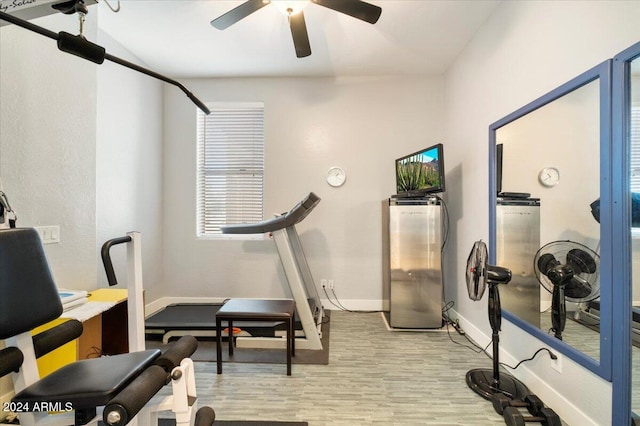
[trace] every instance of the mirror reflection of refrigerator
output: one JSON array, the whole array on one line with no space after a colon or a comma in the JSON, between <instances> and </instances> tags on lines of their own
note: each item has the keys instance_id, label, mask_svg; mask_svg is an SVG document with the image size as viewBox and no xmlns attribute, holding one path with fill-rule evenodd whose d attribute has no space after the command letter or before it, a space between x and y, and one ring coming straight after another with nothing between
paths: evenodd
<instances>
[{"instance_id":1,"label":"mirror reflection of refrigerator","mask_svg":"<svg viewBox=\"0 0 640 426\"><path fill-rule=\"evenodd\" d=\"M440 202L435 198L414 200L392 199L383 201L383 284L385 304L385 315L390 326L396 328L432 329L442 327L442 304L443 290L441 264L442 227Z\"/></svg>"},{"instance_id":2,"label":"mirror reflection of refrigerator","mask_svg":"<svg viewBox=\"0 0 640 426\"><path fill-rule=\"evenodd\" d=\"M535 326L540 328L540 294L541 288L535 276L533 261L536 253L540 247L540 204L539 199L510 199L498 198L496 210L496 265L508 268L512 271L512 279L509 284L500 287L500 296L502 308Z\"/></svg>"}]
</instances>

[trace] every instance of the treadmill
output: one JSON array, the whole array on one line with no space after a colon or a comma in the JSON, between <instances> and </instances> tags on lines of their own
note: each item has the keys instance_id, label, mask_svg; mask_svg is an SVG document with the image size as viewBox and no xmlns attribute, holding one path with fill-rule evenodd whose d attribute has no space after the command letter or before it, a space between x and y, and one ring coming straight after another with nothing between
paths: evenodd
<instances>
[{"instance_id":1,"label":"treadmill","mask_svg":"<svg viewBox=\"0 0 640 426\"><path fill-rule=\"evenodd\" d=\"M224 234L247 234L272 233L291 293L292 297L296 302L296 317L298 326L303 332L296 331L296 347L300 349L322 350L321 335L321 328L324 311L295 226L307 217L320 201L319 197L312 192L288 211L267 220L255 223L230 225L221 228ZM145 321L146 333L150 335L161 334L166 343L170 338L188 334L195 336L215 337L215 312L223 305L202 303L203 304L177 304L171 305L151 316ZM280 324L259 322L234 322L244 331L237 335L237 345L243 347L274 347L273 343L279 344L279 339L273 339Z\"/></svg>"},{"instance_id":2,"label":"treadmill","mask_svg":"<svg viewBox=\"0 0 640 426\"><path fill-rule=\"evenodd\" d=\"M596 330L599 330L600 318L600 303L599 299L594 301L588 302L587 306L578 310L577 315L580 322ZM631 330L632 344L637 347L640 347L640 307L636 306L632 306L632 317Z\"/></svg>"}]
</instances>

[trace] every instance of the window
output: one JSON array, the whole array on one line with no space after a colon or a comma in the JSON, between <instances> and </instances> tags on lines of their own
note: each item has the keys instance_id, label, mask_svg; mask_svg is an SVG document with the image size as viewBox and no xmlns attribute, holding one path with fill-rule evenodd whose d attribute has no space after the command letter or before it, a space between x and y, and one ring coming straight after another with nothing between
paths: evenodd
<instances>
[{"instance_id":1,"label":"window","mask_svg":"<svg viewBox=\"0 0 640 426\"><path fill-rule=\"evenodd\" d=\"M198 110L197 127L198 158L197 163L197 236L207 238L239 238L262 239L263 235L238 235L222 234L220 227L229 224L249 223L263 220L264 135L264 106L260 103L250 103L234 104L207 104L212 113L208 116Z\"/></svg>"},{"instance_id":2,"label":"window","mask_svg":"<svg viewBox=\"0 0 640 426\"><path fill-rule=\"evenodd\" d=\"M630 170L630 191L633 193L640 193L640 103L634 103L631 107L630 138L630 155L631 159ZM640 238L640 228L636 227L632 229L632 237L636 239ZM634 216L639 213L631 211L632 221L634 221ZM633 210L634 202L632 201L631 205Z\"/></svg>"},{"instance_id":3,"label":"window","mask_svg":"<svg viewBox=\"0 0 640 426\"><path fill-rule=\"evenodd\" d=\"M631 192L640 192L640 103L638 104L633 104L631 108L630 140L631 150Z\"/></svg>"}]
</instances>

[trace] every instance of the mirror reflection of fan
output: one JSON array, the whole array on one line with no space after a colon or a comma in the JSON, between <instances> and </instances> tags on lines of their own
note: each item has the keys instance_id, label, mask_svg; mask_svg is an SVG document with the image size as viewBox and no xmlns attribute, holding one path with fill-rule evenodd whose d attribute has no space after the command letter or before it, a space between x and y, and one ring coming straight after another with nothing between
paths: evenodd
<instances>
[{"instance_id":1,"label":"mirror reflection of fan","mask_svg":"<svg viewBox=\"0 0 640 426\"><path fill-rule=\"evenodd\" d=\"M599 297L600 293L599 270L599 256L591 249L579 243L567 240L561 240L549 243L540 248L534 257L534 268L536 277L543 287L552 294L552 329L555 337L561 340L566 322L566 301L579 303L592 301Z\"/></svg>"},{"instance_id":2,"label":"mirror reflection of fan","mask_svg":"<svg viewBox=\"0 0 640 426\"><path fill-rule=\"evenodd\" d=\"M380 7L371 4L360 0L265 0L248 0L226 13L211 21L211 25L220 30L225 29L271 3L281 8L287 14L297 57L302 58L310 55L311 51L309 39L303 12L303 8L310 3L314 3L372 24L376 23L380 16L382 11Z\"/></svg>"},{"instance_id":3,"label":"mirror reflection of fan","mask_svg":"<svg viewBox=\"0 0 640 426\"><path fill-rule=\"evenodd\" d=\"M466 280L469 297L475 301L480 300L488 285L489 289L488 309L489 321L492 329L493 369L474 369L467 372L466 381L469 387L485 399L491 400L494 394L499 393L504 395L510 399L521 399L529 394L527 387L513 376L499 371L499 333L501 326L501 309L498 284L508 284L511 279L511 271L505 268L488 264L488 254L486 244L482 241L476 241L468 257L466 268Z\"/></svg>"}]
</instances>

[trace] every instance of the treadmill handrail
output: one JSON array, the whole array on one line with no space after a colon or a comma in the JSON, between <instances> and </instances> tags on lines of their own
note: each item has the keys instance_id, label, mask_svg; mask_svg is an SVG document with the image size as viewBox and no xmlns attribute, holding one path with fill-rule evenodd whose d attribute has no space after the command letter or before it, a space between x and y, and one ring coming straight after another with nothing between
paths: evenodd
<instances>
[{"instance_id":1,"label":"treadmill handrail","mask_svg":"<svg viewBox=\"0 0 640 426\"><path fill-rule=\"evenodd\" d=\"M315 207L322 200L312 192L301 201L288 212L270 219L254 223L226 225L221 227L222 234L255 234L272 232L293 226L303 220Z\"/></svg>"}]
</instances>

